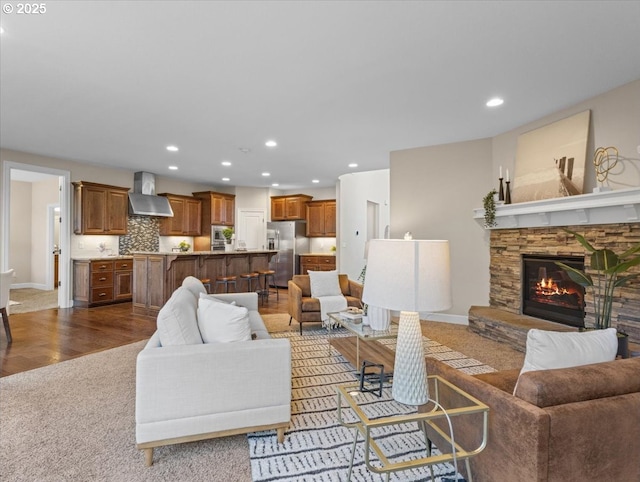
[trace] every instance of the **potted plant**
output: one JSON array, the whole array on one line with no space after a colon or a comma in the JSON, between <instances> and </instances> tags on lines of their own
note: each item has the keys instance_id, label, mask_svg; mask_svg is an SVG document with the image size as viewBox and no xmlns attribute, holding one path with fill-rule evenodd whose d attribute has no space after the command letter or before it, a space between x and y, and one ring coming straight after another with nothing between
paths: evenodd
<instances>
[{"instance_id":1,"label":"potted plant","mask_svg":"<svg viewBox=\"0 0 640 482\"><path fill-rule=\"evenodd\" d=\"M178 246L182 252L188 252L191 246L191 245L184 240L178 244Z\"/></svg>"},{"instance_id":2,"label":"potted plant","mask_svg":"<svg viewBox=\"0 0 640 482\"><path fill-rule=\"evenodd\" d=\"M581 235L565 228L566 233L572 234L581 245L591 254L590 269L596 272L596 276L592 276L586 272L572 267L560 262L556 262L568 275L574 282L584 287L593 289L595 329L605 329L611 326L611 314L615 288L625 286L629 281L639 277L640 273L636 273L620 276L634 266L640 265L640 243L633 246L619 256L611 250L606 248L596 249ZM619 333L619 340L624 344L628 344L627 335Z\"/></svg>"},{"instance_id":3,"label":"potted plant","mask_svg":"<svg viewBox=\"0 0 640 482\"><path fill-rule=\"evenodd\" d=\"M224 228L222 231L222 235L223 235L226 241L225 251L231 251L231 244L234 232L233 228Z\"/></svg>"},{"instance_id":4,"label":"potted plant","mask_svg":"<svg viewBox=\"0 0 640 482\"><path fill-rule=\"evenodd\" d=\"M485 222L484 224L485 228L489 228L497 226L497 223L495 219L496 211L495 195L497 194L497 190L493 189L484 196L483 200L484 216Z\"/></svg>"}]
</instances>

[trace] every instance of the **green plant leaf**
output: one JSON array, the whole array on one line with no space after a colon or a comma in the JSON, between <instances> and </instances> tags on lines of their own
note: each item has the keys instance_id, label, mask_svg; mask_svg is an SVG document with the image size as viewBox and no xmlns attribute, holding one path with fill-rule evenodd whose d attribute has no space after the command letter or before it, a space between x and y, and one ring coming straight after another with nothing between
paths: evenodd
<instances>
[{"instance_id":1,"label":"green plant leaf","mask_svg":"<svg viewBox=\"0 0 640 482\"><path fill-rule=\"evenodd\" d=\"M584 287L588 287L593 286L593 281L592 277L588 274L572 267L563 263L559 262L555 262L555 264L561 267L566 272L572 281Z\"/></svg>"},{"instance_id":2,"label":"green plant leaf","mask_svg":"<svg viewBox=\"0 0 640 482\"><path fill-rule=\"evenodd\" d=\"M573 235L580 244L588 251L593 253L593 252L597 251L583 236L575 232L568 229L563 230Z\"/></svg>"},{"instance_id":3,"label":"green plant leaf","mask_svg":"<svg viewBox=\"0 0 640 482\"><path fill-rule=\"evenodd\" d=\"M614 284L614 287L620 287L625 285L630 281L636 278L640 277L640 273L635 273L633 274L618 278Z\"/></svg>"},{"instance_id":4,"label":"green plant leaf","mask_svg":"<svg viewBox=\"0 0 640 482\"><path fill-rule=\"evenodd\" d=\"M600 271L609 272L609 270L615 267L619 264L619 259L617 255L612 251L608 249L601 249L594 251L591 257L591 268Z\"/></svg>"},{"instance_id":5,"label":"green plant leaf","mask_svg":"<svg viewBox=\"0 0 640 482\"><path fill-rule=\"evenodd\" d=\"M624 260L633 254L639 251L640 251L640 243L638 243L638 244L632 247L620 255L619 257Z\"/></svg>"}]
</instances>

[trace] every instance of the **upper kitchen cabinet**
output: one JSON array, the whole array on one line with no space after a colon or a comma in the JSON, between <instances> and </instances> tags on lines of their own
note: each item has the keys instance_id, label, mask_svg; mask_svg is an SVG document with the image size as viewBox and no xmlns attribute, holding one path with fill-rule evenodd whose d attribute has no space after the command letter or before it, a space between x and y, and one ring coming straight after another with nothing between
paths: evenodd
<instances>
[{"instance_id":1,"label":"upper kitchen cabinet","mask_svg":"<svg viewBox=\"0 0 640 482\"><path fill-rule=\"evenodd\" d=\"M307 219L306 230L307 237L336 237L336 200L320 200L318 201L310 201L306 203L306 215Z\"/></svg>"},{"instance_id":2,"label":"upper kitchen cabinet","mask_svg":"<svg viewBox=\"0 0 640 482\"><path fill-rule=\"evenodd\" d=\"M194 197L166 193L158 194L167 198L175 216L160 219L160 235L191 236L199 236L201 233L201 223L202 203L201 199Z\"/></svg>"},{"instance_id":3,"label":"upper kitchen cabinet","mask_svg":"<svg viewBox=\"0 0 640 482\"><path fill-rule=\"evenodd\" d=\"M202 219L204 225L214 225L233 226L235 221L234 217L235 211L235 195L208 191L203 192L196 192L192 195L202 200Z\"/></svg>"},{"instance_id":4,"label":"upper kitchen cabinet","mask_svg":"<svg viewBox=\"0 0 640 482\"><path fill-rule=\"evenodd\" d=\"M300 194L295 195L275 196L271 197L271 221L296 220L306 220L306 203L312 199L312 196Z\"/></svg>"},{"instance_id":5,"label":"upper kitchen cabinet","mask_svg":"<svg viewBox=\"0 0 640 482\"><path fill-rule=\"evenodd\" d=\"M128 194L129 188L112 186L83 181L73 182L74 190L74 233L89 235L123 235L127 233L128 204Z\"/></svg>"}]
</instances>

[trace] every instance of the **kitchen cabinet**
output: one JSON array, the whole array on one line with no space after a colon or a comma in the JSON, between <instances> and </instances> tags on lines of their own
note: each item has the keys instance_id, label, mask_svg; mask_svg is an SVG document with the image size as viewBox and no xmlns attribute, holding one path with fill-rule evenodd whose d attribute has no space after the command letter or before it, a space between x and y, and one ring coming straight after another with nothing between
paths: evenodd
<instances>
[{"instance_id":1,"label":"kitchen cabinet","mask_svg":"<svg viewBox=\"0 0 640 482\"><path fill-rule=\"evenodd\" d=\"M208 191L203 192L196 192L192 195L202 200L202 225L208 231L208 226L213 225L233 226L235 221L235 195Z\"/></svg>"},{"instance_id":2,"label":"kitchen cabinet","mask_svg":"<svg viewBox=\"0 0 640 482\"><path fill-rule=\"evenodd\" d=\"M336 200L322 200L320 201L310 201L306 203L306 216L307 220L306 229L306 233L307 237L336 237Z\"/></svg>"},{"instance_id":3,"label":"kitchen cabinet","mask_svg":"<svg viewBox=\"0 0 640 482\"><path fill-rule=\"evenodd\" d=\"M271 196L271 221L296 220L306 220L306 203L312 200L312 196L301 194L295 194L297 195L275 196Z\"/></svg>"},{"instance_id":4,"label":"kitchen cabinet","mask_svg":"<svg viewBox=\"0 0 640 482\"><path fill-rule=\"evenodd\" d=\"M129 188L112 186L82 181L73 183L74 189L74 233L89 235L122 235L127 234L128 206L128 194Z\"/></svg>"},{"instance_id":5,"label":"kitchen cabinet","mask_svg":"<svg viewBox=\"0 0 640 482\"><path fill-rule=\"evenodd\" d=\"M111 259L73 260L73 292L74 306L89 307L128 301L132 301L133 275L133 258L118 258L117 260Z\"/></svg>"},{"instance_id":6,"label":"kitchen cabinet","mask_svg":"<svg viewBox=\"0 0 640 482\"><path fill-rule=\"evenodd\" d=\"M330 271L336 269L336 259L334 255L317 255L309 254L300 256L300 266L301 274L308 274L308 271Z\"/></svg>"},{"instance_id":7,"label":"kitchen cabinet","mask_svg":"<svg viewBox=\"0 0 640 482\"><path fill-rule=\"evenodd\" d=\"M163 193L158 195L167 197L173 211L174 216L170 218L161 218L159 235L182 236L198 236L201 234L202 216L202 202L200 198L167 193Z\"/></svg>"}]
</instances>

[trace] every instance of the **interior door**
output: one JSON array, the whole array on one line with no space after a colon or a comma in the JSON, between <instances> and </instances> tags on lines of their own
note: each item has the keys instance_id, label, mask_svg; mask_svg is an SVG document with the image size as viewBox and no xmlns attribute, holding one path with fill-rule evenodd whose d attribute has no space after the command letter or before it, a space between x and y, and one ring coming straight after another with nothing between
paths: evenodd
<instances>
[{"instance_id":1,"label":"interior door","mask_svg":"<svg viewBox=\"0 0 640 482\"><path fill-rule=\"evenodd\" d=\"M254 209L250 210L240 209L238 215L238 221L236 224L236 247L242 240L248 250L261 250L266 249L266 213L264 209Z\"/></svg>"}]
</instances>

